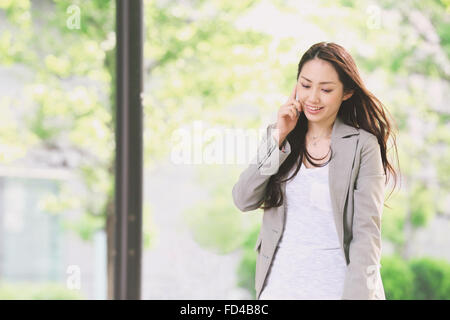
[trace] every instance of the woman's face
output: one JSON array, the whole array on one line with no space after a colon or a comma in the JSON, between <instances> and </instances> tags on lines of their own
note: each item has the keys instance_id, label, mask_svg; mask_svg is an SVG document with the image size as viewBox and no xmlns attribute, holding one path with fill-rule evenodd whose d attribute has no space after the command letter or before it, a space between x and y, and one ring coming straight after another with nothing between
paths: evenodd
<instances>
[{"instance_id":1,"label":"woman's face","mask_svg":"<svg viewBox=\"0 0 450 320\"><path fill-rule=\"evenodd\" d=\"M336 117L342 102L351 97L352 93L344 95L343 90L343 85L339 78L337 73L333 66L330 62L318 58L310 60L304 64L300 73L297 85L297 91L299 99L303 104L306 117L308 121L326 124L333 121ZM320 111L313 111L308 107L321 107Z\"/></svg>"}]
</instances>

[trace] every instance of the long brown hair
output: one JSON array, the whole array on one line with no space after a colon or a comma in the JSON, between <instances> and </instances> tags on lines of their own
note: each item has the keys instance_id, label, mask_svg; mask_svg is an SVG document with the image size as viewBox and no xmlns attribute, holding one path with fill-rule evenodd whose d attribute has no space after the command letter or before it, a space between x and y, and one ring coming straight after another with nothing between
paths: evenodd
<instances>
[{"instance_id":1,"label":"long brown hair","mask_svg":"<svg viewBox=\"0 0 450 320\"><path fill-rule=\"evenodd\" d=\"M342 102L337 115L346 124L359 129L363 129L373 134L377 137L381 152L383 167L388 182L388 170L395 180L393 191L397 182L397 174L387 158L387 140L392 137L398 165L398 154L395 139L395 135L392 131L392 122L386 117L386 113L390 114L384 106L365 86L360 76L356 65L350 54L340 45L330 42L320 42L310 47L303 55L298 65L297 82L304 63L316 58L331 62L339 76L339 80L343 83L344 93L353 91L353 95L348 99ZM286 138L291 147L291 152L288 157L279 168L278 172L270 177L261 209L268 209L272 207L280 207L283 203L283 196L280 184L295 177L301 166L303 157L305 153L305 138L308 128L308 120L302 111L295 127ZM287 179L281 179L297 164L296 171Z\"/></svg>"}]
</instances>

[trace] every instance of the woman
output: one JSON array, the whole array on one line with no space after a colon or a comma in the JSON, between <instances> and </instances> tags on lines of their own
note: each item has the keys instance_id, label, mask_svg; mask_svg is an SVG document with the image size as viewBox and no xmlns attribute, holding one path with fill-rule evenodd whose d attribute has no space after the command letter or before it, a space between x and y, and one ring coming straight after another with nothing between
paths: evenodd
<instances>
[{"instance_id":1,"label":"woman","mask_svg":"<svg viewBox=\"0 0 450 320\"><path fill-rule=\"evenodd\" d=\"M261 229L255 249L258 253L256 267L255 287L257 299L386 299L380 274L381 242L381 219L388 171L397 179L395 171L387 159L386 144L389 137L395 138L391 132L391 124L380 101L366 89L352 57L344 48L334 43L321 42L312 46L303 56L298 65L297 82L287 102L279 108L276 123L269 125L257 152L256 163L252 163L240 176L232 191L234 203L243 212L262 208L264 212Z\"/></svg>"}]
</instances>

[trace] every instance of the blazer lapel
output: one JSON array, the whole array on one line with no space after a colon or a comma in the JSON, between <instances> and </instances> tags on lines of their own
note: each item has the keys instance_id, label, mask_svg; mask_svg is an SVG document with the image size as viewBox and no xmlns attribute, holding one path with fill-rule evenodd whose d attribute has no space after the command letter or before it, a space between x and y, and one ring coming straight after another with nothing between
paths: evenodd
<instances>
[{"instance_id":1,"label":"blazer lapel","mask_svg":"<svg viewBox=\"0 0 450 320\"><path fill-rule=\"evenodd\" d=\"M343 246L343 213L345 201L347 195L350 182L350 177L356 152L359 130L351 126L347 125L337 116L333 126L331 140L332 155L333 157L329 164L329 188L335 223L338 235L342 246Z\"/></svg>"}]
</instances>

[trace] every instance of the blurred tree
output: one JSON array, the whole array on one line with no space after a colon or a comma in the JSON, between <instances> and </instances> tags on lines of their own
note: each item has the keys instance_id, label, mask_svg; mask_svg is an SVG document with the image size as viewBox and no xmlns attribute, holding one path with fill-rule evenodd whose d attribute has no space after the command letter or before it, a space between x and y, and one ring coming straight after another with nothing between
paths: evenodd
<instances>
[{"instance_id":1,"label":"blurred tree","mask_svg":"<svg viewBox=\"0 0 450 320\"><path fill-rule=\"evenodd\" d=\"M16 130L2 131L9 150L18 149L16 157L6 156L10 152L4 152L3 163L10 163L25 155L25 150L38 149L63 156L59 163L47 161L53 167L65 167L79 172L85 187L84 195L62 185L58 198L50 195L45 200L47 210L55 213L79 209L82 213L78 221L66 221L65 225L75 230L84 240L90 240L96 230L106 228L108 237L108 280L112 280L114 208L114 159L115 39L114 18L115 2L107 0L81 1L64 0L44 1L2 1L0 3L0 12L6 16L8 27L0 38L0 64L7 66L23 65L33 74L25 83L24 95L29 101L2 99L2 110L17 109L20 116ZM232 5L227 1L207 1L161 2L149 0L145 2L145 42L146 89L144 93L145 131L145 164L148 169L158 160L166 158L172 146L166 142L174 131L184 124L195 119L201 119L206 123L230 123L234 121L231 113L225 116L221 105L250 88L255 92L253 99L257 99L256 90L265 90L253 80L254 74L249 69L261 68L265 57L264 50L268 37L249 31L240 32L234 24L237 17L258 1L242 1ZM144 238L148 247L154 229L144 228ZM149 225L150 207L145 205L144 227ZM68 155L76 153L78 161L72 161ZM245 126L256 120L248 118ZM11 129L14 121L6 128Z\"/></svg>"},{"instance_id":2,"label":"blurred tree","mask_svg":"<svg viewBox=\"0 0 450 320\"><path fill-rule=\"evenodd\" d=\"M73 209L82 211L79 221L65 221L64 225L74 230L85 240L90 240L94 232L107 226L108 242L108 279L111 279L113 211L114 153L114 80L115 48L114 33L114 1L99 0L91 1L0 1L0 9L4 10L9 24L3 37L10 40L0 47L0 62L5 65L14 65L21 64L31 70L32 76L25 83L24 93L29 99L26 104L20 101L6 107L18 109L20 117L18 122L26 124L20 127L20 135L30 136L27 148L45 150L50 154L63 155L58 163L48 161L47 165L54 167L65 167L79 172L85 188L84 194L77 194L75 190L63 185L57 199L50 195L44 200L48 211L58 213ZM67 23L79 12L79 27ZM71 6L79 9L75 11L68 10ZM72 160L75 153L77 161Z\"/></svg>"}]
</instances>

